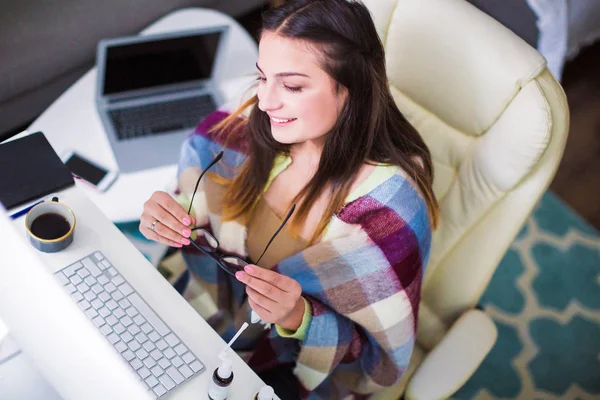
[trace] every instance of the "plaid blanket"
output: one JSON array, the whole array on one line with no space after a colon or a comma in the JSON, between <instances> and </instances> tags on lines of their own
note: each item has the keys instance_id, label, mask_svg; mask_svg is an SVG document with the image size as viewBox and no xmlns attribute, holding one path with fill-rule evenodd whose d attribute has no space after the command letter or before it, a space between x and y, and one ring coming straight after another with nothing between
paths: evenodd
<instances>
[{"instance_id":1,"label":"plaid blanket","mask_svg":"<svg viewBox=\"0 0 600 400\"><path fill-rule=\"evenodd\" d=\"M325 234L320 242L280 262L272 269L301 283L304 297L311 303L312 315L304 341L280 337L275 330L254 329L248 331L238 344L238 348L253 349L249 364L257 373L286 364L292 365L301 397L332 399L352 395L363 398L383 387L395 384L407 369L415 340L417 316L422 280L430 249L431 234L426 203L410 182L399 172L366 194L348 203L331 219ZM184 256L189 267L214 301L215 309L208 321L227 340L243 322L249 320L249 310L243 285L223 272L205 256L186 249ZM210 170L227 179L234 177L236 167L245 161L247 148L242 130L217 135L208 133L209 129L227 116L227 112L217 111L204 120L183 146L179 169L180 176L190 168L198 172L208 164L219 151L224 150L224 158ZM209 213L206 204L206 194L201 187L196 195L194 210L199 224L211 230L218 239L222 250L246 256L245 243L246 228L235 221L222 222L219 216ZM223 137L231 137L226 148Z\"/></svg>"}]
</instances>

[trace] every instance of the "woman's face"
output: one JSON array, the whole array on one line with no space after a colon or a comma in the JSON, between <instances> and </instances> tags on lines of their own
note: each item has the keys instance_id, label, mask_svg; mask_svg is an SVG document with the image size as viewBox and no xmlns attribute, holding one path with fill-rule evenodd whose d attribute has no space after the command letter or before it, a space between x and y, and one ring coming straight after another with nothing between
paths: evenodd
<instances>
[{"instance_id":1,"label":"woman's face","mask_svg":"<svg viewBox=\"0 0 600 400\"><path fill-rule=\"evenodd\" d=\"M321 68L314 50L307 42L283 37L268 31L261 36L257 66L260 76L258 90L259 108L270 116L272 137L280 143L289 144L303 143L309 141L321 146L325 135L333 128L346 97L346 89L336 91L335 81Z\"/></svg>"}]
</instances>

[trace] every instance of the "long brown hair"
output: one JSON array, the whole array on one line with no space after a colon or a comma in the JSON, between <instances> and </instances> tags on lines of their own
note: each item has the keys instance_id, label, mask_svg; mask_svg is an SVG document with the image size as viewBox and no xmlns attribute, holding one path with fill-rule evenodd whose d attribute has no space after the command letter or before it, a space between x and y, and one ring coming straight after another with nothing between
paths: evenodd
<instances>
[{"instance_id":1,"label":"long brown hair","mask_svg":"<svg viewBox=\"0 0 600 400\"><path fill-rule=\"evenodd\" d=\"M312 244L320 237L333 215L341 210L362 165L366 163L398 165L412 178L425 198L433 228L437 226L438 204L432 189L433 169L430 153L418 132L399 111L389 90L385 64L384 50L368 9L360 1L336 0L290 0L277 8L267 10L263 15L263 31L273 32L284 37L308 41L315 47L323 69L332 77L339 91L341 86L347 89L347 99L334 126L327 135L318 168L313 177L294 199L298 206L291 224L291 231L298 234L313 204L326 187L330 191L331 199L311 240ZM271 134L269 116L258 108L258 98L254 96L214 129L218 131L231 130L232 125L240 123L239 115L251 106L249 117L243 128L249 143L248 156L236 178L229 185L223 199L223 220L240 219L246 222L251 215L255 202L262 194L277 155L281 153L289 155L290 145L282 144L274 140Z\"/></svg>"}]
</instances>

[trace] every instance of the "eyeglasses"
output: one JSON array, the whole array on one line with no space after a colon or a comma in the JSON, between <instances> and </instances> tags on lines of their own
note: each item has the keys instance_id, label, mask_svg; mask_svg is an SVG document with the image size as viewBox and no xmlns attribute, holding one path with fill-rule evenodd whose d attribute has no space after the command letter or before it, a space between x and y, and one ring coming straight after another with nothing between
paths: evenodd
<instances>
[{"instance_id":1,"label":"eyeglasses","mask_svg":"<svg viewBox=\"0 0 600 400\"><path fill-rule=\"evenodd\" d=\"M192 232L197 232L197 236L196 240L190 240L190 244L198 250L204 253L216 261L220 268L229 274L235 277L235 273L242 270L245 266L251 263L235 255L222 252L219 248L219 242L210 232L205 229L200 227L192 228ZM258 260L253 264L258 264L277 235L283 228L295 210L296 205L293 204L285 218L279 227L270 239ZM220 152L206 168L201 173L196 183L187 214L190 214L194 198L200 182L205 173L222 158L224 152Z\"/></svg>"}]
</instances>

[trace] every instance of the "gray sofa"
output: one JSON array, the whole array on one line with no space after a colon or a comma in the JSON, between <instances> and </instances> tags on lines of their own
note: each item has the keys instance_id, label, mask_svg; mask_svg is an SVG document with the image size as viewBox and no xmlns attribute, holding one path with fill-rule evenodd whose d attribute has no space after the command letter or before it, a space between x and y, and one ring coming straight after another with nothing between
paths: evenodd
<instances>
[{"instance_id":1,"label":"gray sofa","mask_svg":"<svg viewBox=\"0 0 600 400\"><path fill-rule=\"evenodd\" d=\"M265 0L94 0L0 0L0 141L36 117L62 93L94 64L96 44L100 39L135 34L154 21L173 10L188 7L204 7L216 9L236 17L261 6Z\"/></svg>"}]
</instances>

